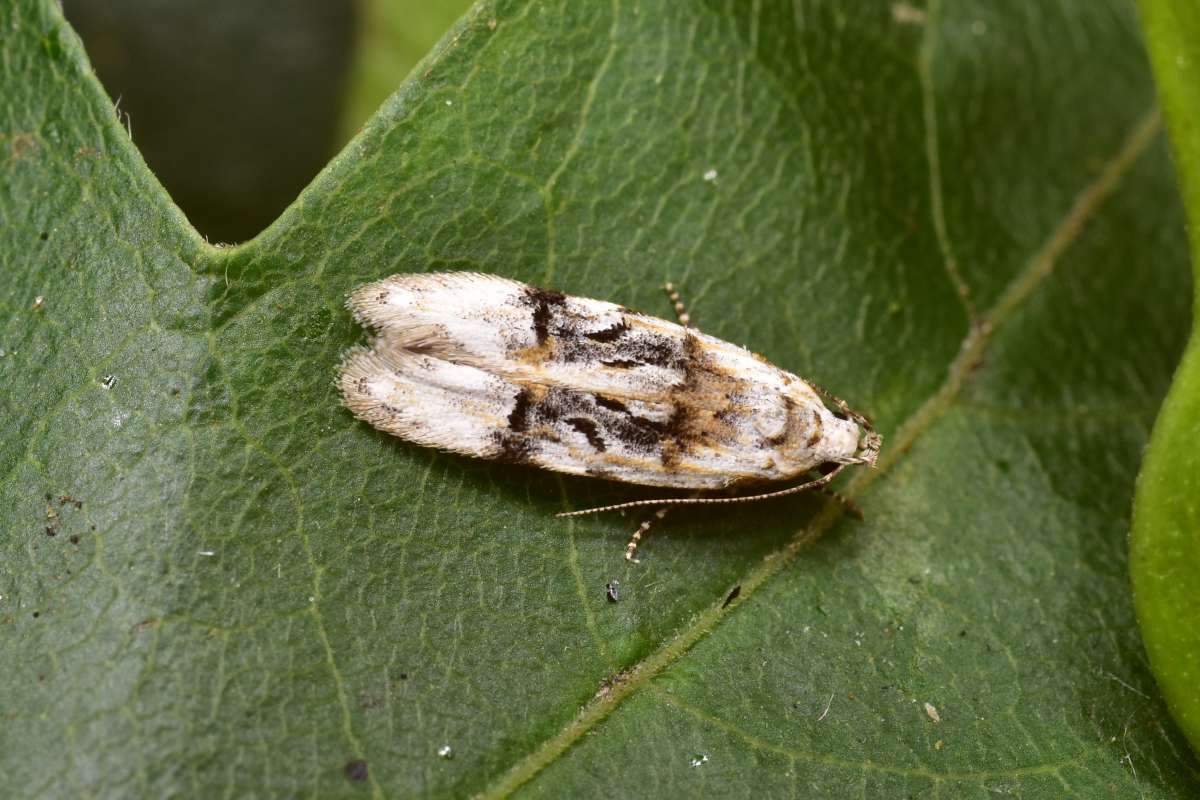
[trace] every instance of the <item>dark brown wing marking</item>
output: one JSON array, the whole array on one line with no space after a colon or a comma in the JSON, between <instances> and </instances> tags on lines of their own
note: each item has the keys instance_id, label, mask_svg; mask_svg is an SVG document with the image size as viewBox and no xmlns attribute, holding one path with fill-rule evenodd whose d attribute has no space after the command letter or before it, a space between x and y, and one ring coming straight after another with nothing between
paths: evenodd
<instances>
[{"instance_id":1,"label":"dark brown wing marking","mask_svg":"<svg viewBox=\"0 0 1200 800\"><path fill-rule=\"evenodd\" d=\"M601 395L596 395L595 400L596 404L611 411L622 413L629 413L628 407L619 400Z\"/></svg>"},{"instance_id":2,"label":"dark brown wing marking","mask_svg":"<svg viewBox=\"0 0 1200 800\"><path fill-rule=\"evenodd\" d=\"M528 427L529 410L533 400L532 394L528 388L522 388L518 393L515 399L513 408L508 417L508 427L510 431L517 433L525 432Z\"/></svg>"},{"instance_id":3,"label":"dark brown wing marking","mask_svg":"<svg viewBox=\"0 0 1200 800\"><path fill-rule=\"evenodd\" d=\"M607 448L604 438L599 433L597 424L592 420L586 417L568 417L565 421L574 429L584 435L590 445L598 452L605 452Z\"/></svg>"},{"instance_id":4,"label":"dark brown wing marking","mask_svg":"<svg viewBox=\"0 0 1200 800\"><path fill-rule=\"evenodd\" d=\"M544 344L551 333L551 323L557 311L561 311L564 307L566 302L566 295L555 291L530 286L525 289L523 300L532 310L532 325L536 340L539 345Z\"/></svg>"},{"instance_id":5,"label":"dark brown wing marking","mask_svg":"<svg viewBox=\"0 0 1200 800\"><path fill-rule=\"evenodd\" d=\"M737 432L734 425L738 418L735 399L745 391L742 380L718 368L705 352L702 343L690 333L683 338L682 348L683 382L673 393L676 408L668 423L668 428L671 444L663 450L663 465L669 467L684 454L694 454L699 447L737 446Z\"/></svg>"},{"instance_id":6,"label":"dark brown wing marking","mask_svg":"<svg viewBox=\"0 0 1200 800\"><path fill-rule=\"evenodd\" d=\"M626 319L622 318L618 323L608 328L598 331L584 333L583 336L596 342L607 343L615 342L623 336L631 329Z\"/></svg>"},{"instance_id":7,"label":"dark brown wing marking","mask_svg":"<svg viewBox=\"0 0 1200 800\"><path fill-rule=\"evenodd\" d=\"M536 356L551 363L596 364L617 368L631 368L649 366L671 369L682 369L684 354L679 337L650 330L634 321L638 316L622 308L598 317L595 311L558 292L526 286L517 302L530 310L530 322L537 348ZM520 337L512 345L514 353L525 351L530 354L528 338ZM599 322L603 327L593 330Z\"/></svg>"},{"instance_id":8,"label":"dark brown wing marking","mask_svg":"<svg viewBox=\"0 0 1200 800\"><path fill-rule=\"evenodd\" d=\"M499 449L495 459L503 463L518 464L527 464L533 461L535 446L536 442L524 434L512 433L505 431L496 431L493 435L493 440Z\"/></svg>"},{"instance_id":9,"label":"dark brown wing marking","mask_svg":"<svg viewBox=\"0 0 1200 800\"><path fill-rule=\"evenodd\" d=\"M557 432L568 428L580 432L596 453L610 452L614 446L628 456L658 458L663 444L671 438L671 423L635 414L620 401L560 387L552 387L541 391L521 390L510 413L508 430L498 433L498 442L505 451L519 452L527 456L536 451L539 441L558 439ZM526 443L520 448L508 443L518 440Z\"/></svg>"}]
</instances>

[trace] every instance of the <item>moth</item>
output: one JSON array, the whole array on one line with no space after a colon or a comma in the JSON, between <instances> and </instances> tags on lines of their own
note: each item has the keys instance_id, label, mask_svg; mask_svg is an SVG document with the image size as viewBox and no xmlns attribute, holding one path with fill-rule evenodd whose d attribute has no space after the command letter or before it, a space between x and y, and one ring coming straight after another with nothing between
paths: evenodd
<instances>
[{"instance_id":1,"label":"moth","mask_svg":"<svg viewBox=\"0 0 1200 800\"><path fill-rule=\"evenodd\" d=\"M692 496L633 501L558 515L565 516L656 505L658 520L674 505L727 504L785 496L826 486L848 464L874 465L883 441L867 419L838 398L747 350L694 329L674 287L666 285L681 324L635 312L614 303L571 296L486 273L399 274L357 288L347 302L356 319L375 334L369 347L353 347L343 358L338 381L345 405L357 417L379 429L418 444L465 455L636 484L693 491ZM640 525L625 551L630 560L653 519ZM746 495L732 492L797 480L798 485Z\"/></svg>"}]
</instances>

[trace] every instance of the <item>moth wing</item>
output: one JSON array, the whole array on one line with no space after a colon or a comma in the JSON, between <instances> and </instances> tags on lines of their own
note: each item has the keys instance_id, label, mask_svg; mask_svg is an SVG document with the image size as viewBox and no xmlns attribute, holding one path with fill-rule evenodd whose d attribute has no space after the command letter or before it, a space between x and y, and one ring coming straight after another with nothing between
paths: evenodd
<instances>
[{"instance_id":1,"label":"moth wing","mask_svg":"<svg viewBox=\"0 0 1200 800\"><path fill-rule=\"evenodd\" d=\"M345 404L355 415L379 429L419 444L471 456L493 458L502 454L495 433L505 430L517 388L503 379L477 369L402 350L370 350L356 347L347 354L340 372L339 383Z\"/></svg>"},{"instance_id":2,"label":"moth wing","mask_svg":"<svg viewBox=\"0 0 1200 800\"><path fill-rule=\"evenodd\" d=\"M348 303L356 318L376 331L385 343L465 364L519 381L566 387L648 401L660 400L682 381L686 328L631 311L613 303L565 295L496 276L466 272L395 275L356 289Z\"/></svg>"},{"instance_id":3,"label":"moth wing","mask_svg":"<svg viewBox=\"0 0 1200 800\"><path fill-rule=\"evenodd\" d=\"M660 439L653 424L605 419L593 396L564 389L522 386L468 365L455 364L432 356L400 350L356 348L347 354L338 380L346 406L357 416L378 429L415 443L465 455L528 464L571 474L598 474L629 482L672 486L680 484L663 471L654 450ZM611 438L613 448L606 448L598 431L603 425L604 435L610 435L610 428L624 430L631 442ZM641 413L661 419L670 410L643 408Z\"/></svg>"},{"instance_id":4,"label":"moth wing","mask_svg":"<svg viewBox=\"0 0 1200 800\"><path fill-rule=\"evenodd\" d=\"M381 338L392 344L461 363L478 360L480 367L503 357L508 341L507 332L527 325L529 312L518 300L528 287L518 282L497 276L470 272L452 273L398 274L361 286L350 295L347 305L362 324L377 331Z\"/></svg>"},{"instance_id":5,"label":"moth wing","mask_svg":"<svg viewBox=\"0 0 1200 800\"><path fill-rule=\"evenodd\" d=\"M810 393L806 384L739 347L661 319L640 314L611 303L563 295L499 277L474 273L395 275L356 290L348 303L358 318L379 333L374 351L358 351L349 358L341 376L346 403L355 414L381 429L422 444L474 456L522 461L562 472L591 474L634 483L685 488L717 488L740 482L786 478L797 463L774 457L775 441L788 430L790 410L782 394L794 381Z\"/></svg>"}]
</instances>

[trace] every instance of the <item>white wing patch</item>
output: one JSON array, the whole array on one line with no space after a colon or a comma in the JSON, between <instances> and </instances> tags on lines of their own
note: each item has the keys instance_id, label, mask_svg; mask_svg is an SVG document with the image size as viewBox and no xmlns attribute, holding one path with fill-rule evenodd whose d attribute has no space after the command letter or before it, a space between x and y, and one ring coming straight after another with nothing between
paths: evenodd
<instances>
[{"instance_id":1,"label":"white wing patch","mask_svg":"<svg viewBox=\"0 0 1200 800\"><path fill-rule=\"evenodd\" d=\"M346 406L357 416L379 429L422 445L482 458L495 458L501 454L493 433L505 427L519 389L511 383L476 368L402 350L387 348L372 350L357 348L348 353L341 370L340 385Z\"/></svg>"}]
</instances>

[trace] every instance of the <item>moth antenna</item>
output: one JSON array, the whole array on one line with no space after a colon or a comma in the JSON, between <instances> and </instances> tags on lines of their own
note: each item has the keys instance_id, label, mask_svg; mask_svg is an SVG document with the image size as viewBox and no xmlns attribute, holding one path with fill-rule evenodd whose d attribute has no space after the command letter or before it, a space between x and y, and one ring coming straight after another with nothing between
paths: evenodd
<instances>
[{"instance_id":1,"label":"moth antenna","mask_svg":"<svg viewBox=\"0 0 1200 800\"><path fill-rule=\"evenodd\" d=\"M758 501L792 495L824 486L833 480L847 465L839 463L833 470L819 478L799 485L776 491L754 495L714 498L700 498L694 497L631 501L610 505L575 511L557 513L556 517L573 517L638 507L657 506L732 504Z\"/></svg>"}]
</instances>

